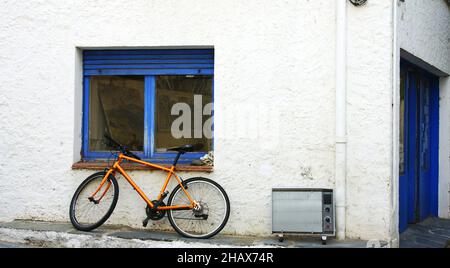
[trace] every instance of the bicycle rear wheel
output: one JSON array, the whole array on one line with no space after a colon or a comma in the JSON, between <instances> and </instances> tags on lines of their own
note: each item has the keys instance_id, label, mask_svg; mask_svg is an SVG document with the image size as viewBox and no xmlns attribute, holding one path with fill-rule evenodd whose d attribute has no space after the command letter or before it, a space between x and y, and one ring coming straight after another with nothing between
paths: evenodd
<instances>
[{"instance_id":1,"label":"bicycle rear wheel","mask_svg":"<svg viewBox=\"0 0 450 268\"><path fill-rule=\"evenodd\" d=\"M93 198L91 198L100 185L107 172L99 172L90 176L84 181L81 184L76 191L72 199L70 206L70 220L75 228L82 231L90 231L97 228L107 221L116 206L119 194L119 190L117 181L113 175L110 175L108 179Z\"/></svg>"},{"instance_id":2,"label":"bicycle rear wheel","mask_svg":"<svg viewBox=\"0 0 450 268\"><path fill-rule=\"evenodd\" d=\"M187 191L194 200L198 202L200 206L195 209L189 210L172 210L168 211L168 218L173 228L184 237L205 239L212 237L220 232L225 226L228 220L230 212L230 204L227 194L221 186L212 180L204 178L190 178L183 183L187 186ZM190 203L186 195L179 184L172 192L168 200L168 206L184 205Z\"/></svg>"}]
</instances>

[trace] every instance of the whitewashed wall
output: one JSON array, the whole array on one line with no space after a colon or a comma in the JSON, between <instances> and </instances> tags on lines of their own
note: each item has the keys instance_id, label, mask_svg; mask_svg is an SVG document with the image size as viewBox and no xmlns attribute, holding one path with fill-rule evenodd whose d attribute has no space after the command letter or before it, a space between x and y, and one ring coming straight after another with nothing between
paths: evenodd
<instances>
[{"instance_id":1,"label":"whitewashed wall","mask_svg":"<svg viewBox=\"0 0 450 268\"><path fill-rule=\"evenodd\" d=\"M271 188L281 186L334 188L335 50L335 3L329 0L249 1L192 0L88 1L1 1L0 6L0 139L0 222L16 218L67 221L70 198L77 186L91 171L72 171L71 166L79 157L81 137L81 75L80 52L82 48L172 47L183 46L214 46L216 53L215 86L216 131L215 150L215 171L211 174L182 174L186 177L200 175L209 176L224 186L230 196L232 212L225 233L268 235L271 231ZM390 240L392 222L390 196L392 157L392 26L392 1L370 1L366 6L359 8L349 7L348 134L348 189L347 230L350 238ZM226 115L237 111L250 104L277 104L279 140L275 143L249 138L230 139L223 135L228 129L224 119ZM140 227L145 214L144 203L121 179L121 191L118 207L109 222ZM156 193L162 184L161 174L156 172L132 172L138 182L148 192ZM148 228L170 228L166 221ZM272 129L271 124L262 128Z\"/></svg>"},{"instance_id":2,"label":"whitewashed wall","mask_svg":"<svg viewBox=\"0 0 450 268\"><path fill-rule=\"evenodd\" d=\"M450 73L450 5L447 0L406 0L403 2L399 1L399 28L398 30L400 47L412 54L416 57L431 65L442 73L448 75Z\"/></svg>"},{"instance_id":3,"label":"whitewashed wall","mask_svg":"<svg viewBox=\"0 0 450 268\"><path fill-rule=\"evenodd\" d=\"M450 74L450 5L447 0L406 0L398 3L398 37L399 45L402 50L402 56L423 68L436 75L440 76L440 143L439 198L439 216L445 218L450 218L450 200L449 196L450 186L450 78L448 77Z\"/></svg>"},{"instance_id":4,"label":"whitewashed wall","mask_svg":"<svg viewBox=\"0 0 450 268\"><path fill-rule=\"evenodd\" d=\"M392 86L393 16L392 1L375 1L371 0L364 7L354 7L349 4L348 39L348 93L347 97L348 125L348 149L347 198L348 203L347 226L349 236L366 239L376 239L383 238L396 239L392 231L395 221L394 208L391 200L392 168L392 138L393 134L392 119Z\"/></svg>"}]
</instances>

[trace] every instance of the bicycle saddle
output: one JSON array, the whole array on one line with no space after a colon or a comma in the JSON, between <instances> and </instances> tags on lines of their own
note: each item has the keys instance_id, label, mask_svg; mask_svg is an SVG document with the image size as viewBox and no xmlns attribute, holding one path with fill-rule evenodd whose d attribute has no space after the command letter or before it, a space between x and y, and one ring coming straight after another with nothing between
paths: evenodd
<instances>
[{"instance_id":1,"label":"bicycle saddle","mask_svg":"<svg viewBox=\"0 0 450 268\"><path fill-rule=\"evenodd\" d=\"M202 149L203 148L203 144L195 144L193 145L185 145L178 147L176 147L168 148L167 151L174 151L182 153L192 152L198 150Z\"/></svg>"}]
</instances>

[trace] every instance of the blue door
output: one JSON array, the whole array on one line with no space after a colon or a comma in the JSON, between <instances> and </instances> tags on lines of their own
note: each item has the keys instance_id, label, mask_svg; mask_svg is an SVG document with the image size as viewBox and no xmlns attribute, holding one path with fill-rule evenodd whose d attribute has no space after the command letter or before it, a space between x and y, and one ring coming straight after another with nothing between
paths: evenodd
<instances>
[{"instance_id":1,"label":"blue door","mask_svg":"<svg viewBox=\"0 0 450 268\"><path fill-rule=\"evenodd\" d=\"M402 60L401 65L400 106L400 181L399 188L400 232L406 230L409 224L418 223L431 216L438 216L438 161L439 139L439 93L438 78L407 62Z\"/></svg>"}]
</instances>

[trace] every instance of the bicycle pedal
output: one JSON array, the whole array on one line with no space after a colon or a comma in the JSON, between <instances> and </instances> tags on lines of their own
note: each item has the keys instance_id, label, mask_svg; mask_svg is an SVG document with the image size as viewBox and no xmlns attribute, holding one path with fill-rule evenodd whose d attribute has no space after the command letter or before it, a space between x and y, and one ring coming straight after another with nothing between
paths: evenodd
<instances>
[{"instance_id":1,"label":"bicycle pedal","mask_svg":"<svg viewBox=\"0 0 450 268\"><path fill-rule=\"evenodd\" d=\"M149 218L146 218L143 222L143 227L147 227L149 220Z\"/></svg>"}]
</instances>

